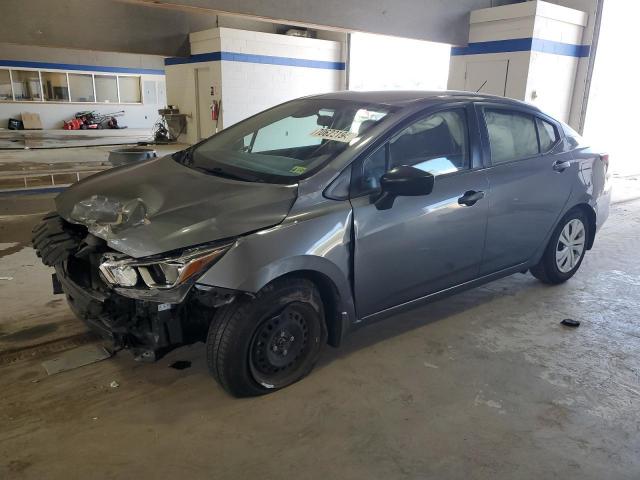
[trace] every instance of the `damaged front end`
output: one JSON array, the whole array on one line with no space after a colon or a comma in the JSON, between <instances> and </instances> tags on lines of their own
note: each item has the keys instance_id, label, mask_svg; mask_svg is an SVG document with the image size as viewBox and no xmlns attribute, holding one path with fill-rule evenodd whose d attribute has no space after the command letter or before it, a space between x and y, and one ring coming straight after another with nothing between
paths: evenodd
<instances>
[{"instance_id":1,"label":"damaged front end","mask_svg":"<svg viewBox=\"0 0 640 480\"><path fill-rule=\"evenodd\" d=\"M229 249L234 242L221 242L138 259L127 256L110 247L105 238L112 229L145 221L144 206L136 201L113 213L114 208L100 209L93 205L79 206L73 217L84 224L69 223L56 213L47 214L33 230L33 245L44 264L55 268L54 286L57 282L66 296L71 310L94 331L113 343L114 348L128 348L141 360L156 360L177 346L204 340L208 327L216 308L233 300L238 292L197 284L197 278Z\"/></svg>"}]
</instances>

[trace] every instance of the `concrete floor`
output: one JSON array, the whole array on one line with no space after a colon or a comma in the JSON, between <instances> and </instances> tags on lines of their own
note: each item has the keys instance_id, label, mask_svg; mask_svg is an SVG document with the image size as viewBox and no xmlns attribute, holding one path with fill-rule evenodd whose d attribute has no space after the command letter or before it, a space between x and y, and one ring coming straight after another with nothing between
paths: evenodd
<instances>
[{"instance_id":1,"label":"concrete floor","mask_svg":"<svg viewBox=\"0 0 640 480\"><path fill-rule=\"evenodd\" d=\"M640 199L640 181L628 179L609 219L577 275L565 285L551 288L520 274L374 324L351 335L341 349L327 348L318 367L308 378L280 392L260 398L237 400L226 395L207 375L203 345L181 348L155 364L138 364L125 352L105 361L47 378L40 362L51 357L51 343L0 359L0 478L298 478L393 479L399 478L486 479L574 478L579 479L640 479L640 322ZM12 281L0 281L0 348L22 347L83 331L59 299L48 292L48 270L41 266L25 242L34 216L27 213L50 198L32 198L32 205L14 199L15 206L28 210L24 216L0 215L0 276L12 276ZM583 322L577 330L564 327L558 323L567 316ZM191 360L192 367L179 371L168 367L174 360ZM3 199L2 208L12 209Z\"/></svg>"}]
</instances>

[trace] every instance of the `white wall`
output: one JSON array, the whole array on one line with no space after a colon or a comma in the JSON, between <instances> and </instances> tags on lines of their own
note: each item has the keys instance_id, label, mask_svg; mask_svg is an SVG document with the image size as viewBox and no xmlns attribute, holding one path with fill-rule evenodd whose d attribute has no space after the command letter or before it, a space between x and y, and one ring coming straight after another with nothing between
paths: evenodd
<instances>
[{"instance_id":1,"label":"white wall","mask_svg":"<svg viewBox=\"0 0 640 480\"><path fill-rule=\"evenodd\" d=\"M161 56L52 48L9 44L0 44L0 69L25 70L37 71L42 70L57 72L90 73L101 75L117 75L117 73L105 72L102 68L118 67L128 69L123 75L140 75L143 98L142 104L25 101L20 102L8 101L0 101L0 127L5 128L9 118L20 119L23 112L39 113L44 129L61 129L64 121L73 117L77 111L92 110L102 113L109 113L124 110L124 115L117 118L119 124L131 128L143 128L150 129L159 117L157 110L166 104L165 83L165 74L135 73L149 71L164 71L164 60ZM157 93L154 100L144 95L145 80L157 83ZM14 61L25 62L35 62L32 67L13 66ZM83 66L81 71L68 69L64 64L75 66Z\"/></svg>"},{"instance_id":2,"label":"white wall","mask_svg":"<svg viewBox=\"0 0 640 480\"><path fill-rule=\"evenodd\" d=\"M417 40L362 33L352 33L351 37L349 75L349 90L443 90L447 88L450 52L450 45Z\"/></svg>"},{"instance_id":3,"label":"white wall","mask_svg":"<svg viewBox=\"0 0 640 480\"><path fill-rule=\"evenodd\" d=\"M167 104L175 106L179 108L180 112L186 114L186 128L184 133L180 137L180 142L193 144L199 141L198 134L198 106L196 103L196 95L195 88L196 84L195 75L196 68L209 68L211 73L210 81L212 86L214 86L216 94L212 99L220 100L221 96L220 92L221 80L221 66L220 62L200 62L191 64L169 65L166 66L167 90ZM208 105L203 103L200 108L208 108ZM215 122L211 121L212 127L215 128Z\"/></svg>"},{"instance_id":4,"label":"white wall","mask_svg":"<svg viewBox=\"0 0 640 480\"><path fill-rule=\"evenodd\" d=\"M487 78L492 76L491 65L498 61L508 62L508 70L504 72L502 90L488 92L530 102L555 117L577 128L579 123L573 113L576 96L584 93L575 91L577 72L582 58L534 49L507 52L455 55L451 57L449 89L475 90L479 85L469 85L471 66L483 62ZM470 18L469 52L473 52L474 44L482 45L486 42L519 42L523 39L546 42L545 47L556 46L555 42L571 45L582 45L583 31L587 23L587 13L546 2L533 1L480 10L472 12Z\"/></svg>"},{"instance_id":5,"label":"white wall","mask_svg":"<svg viewBox=\"0 0 640 480\"><path fill-rule=\"evenodd\" d=\"M344 70L340 70L230 61L222 61L222 125L226 127L272 106L301 96L331 92L345 88ZM219 28L222 51L256 55L261 55L330 62L342 62L342 44L338 42L224 28Z\"/></svg>"},{"instance_id":6,"label":"white wall","mask_svg":"<svg viewBox=\"0 0 640 480\"><path fill-rule=\"evenodd\" d=\"M636 28L640 12L640 2L629 3L620 1L610 0L605 2L594 70L584 128L584 136L596 149L610 153L610 168L615 174L626 175L640 175L640 169L637 150L637 115L640 99L636 93L638 80L638 61L627 55L630 50L629 37ZM636 188L640 194L640 180Z\"/></svg>"},{"instance_id":7,"label":"white wall","mask_svg":"<svg viewBox=\"0 0 640 480\"><path fill-rule=\"evenodd\" d=\"M595 53L592 48L591 56L579 58L577 63L569 123L577 131L582 132L585 126L585 119L587 108L587 101L590 96L588 86L590 71L590 65L593 65ZM582 39L579 43L586 45L593 45L596 25L600 20L598 14L598 5L602 0L549 0L550 2L584 12L586 12L588 16L586 25L582 32ZM632 11L637 10L637 2L624 2L620 0L607 0L606 4L613 3L617 5L625 4L622 8L626 9L633 22L638 18ZM633 29L623 28L621 29L627 33Z\"/></svg>"},{"instance_id":8,"label":"white wall","mask_svg":"<svg viewBox=\"0 0 640 480\"><path fill-rule=\"evenodd\" d=\"M198 110L208 110L212 100L221 101L221 116L217 124L218 129L227 127L258 112L288 100L302 96L330 92L345 88L345 71L328 68L311 68L307 66L273 64L268 62L296 61L345 62L344 43L327 40L295 37L264 32L250 31L223 27L190 34L192 56L182 63L173 65L168 61L166 67L168 104L177 105L181 112L187 114L187 130L180 140L191 144L198 141ZM209 68L211 86L215 88L213 97L201 99L200 105L196 105L195 72L196 68ZM202 121L208 123L200 130L215 129L215 121L201 114ZM220 53L226 54L219 60L207 61L207 54ZM238 54L239 58L233 59L232 54ZM253 56L269 57L262 59Z\"/></svg>"}]
</instances>

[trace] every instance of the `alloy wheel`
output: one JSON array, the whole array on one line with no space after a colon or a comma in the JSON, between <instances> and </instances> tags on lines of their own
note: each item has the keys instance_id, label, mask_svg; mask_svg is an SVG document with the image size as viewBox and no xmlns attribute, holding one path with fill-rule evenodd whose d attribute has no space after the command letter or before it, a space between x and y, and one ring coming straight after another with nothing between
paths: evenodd
<instances>
[{"instance_id":1,"label":"alloy wheel","mask_svg":"<svg viewBox=\"0 0 640 480\"><path fill-rule=\"evenodd\" d=\"M586 230L582 221L578 218L574 218L567 223L562 230L558 239L555 257L556 261L556 265L560 272L565 273L569 272L577 266L582 256L585 248L586 236Z\"/></svg>"}]
</instances>

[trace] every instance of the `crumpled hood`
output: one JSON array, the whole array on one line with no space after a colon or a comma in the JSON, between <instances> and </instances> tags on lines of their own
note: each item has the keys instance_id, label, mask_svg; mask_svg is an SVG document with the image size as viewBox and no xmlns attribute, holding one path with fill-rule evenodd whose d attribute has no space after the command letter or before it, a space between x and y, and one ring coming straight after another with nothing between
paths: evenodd
<instances>
[{"instance_id":1,"label":"crumpled hood","mask_svg":"<svg viewBox=\"0 0 640 480\"><path fill-rule=\"evenodd\" d=\"M237 181L199 172L176 162L169 156L128 166L115 168L90 177L72 186L56 198L57 212L68 221L88 225L94 234L105 239L111 248L136 258L146 256L235 236L275 225L284 220L295 200L297 193L297 185L279 185ZM108 213L108 208L122 210ZM100 204L102 208L93 208L94 204Z\"/></svg>"}]
</instances>

